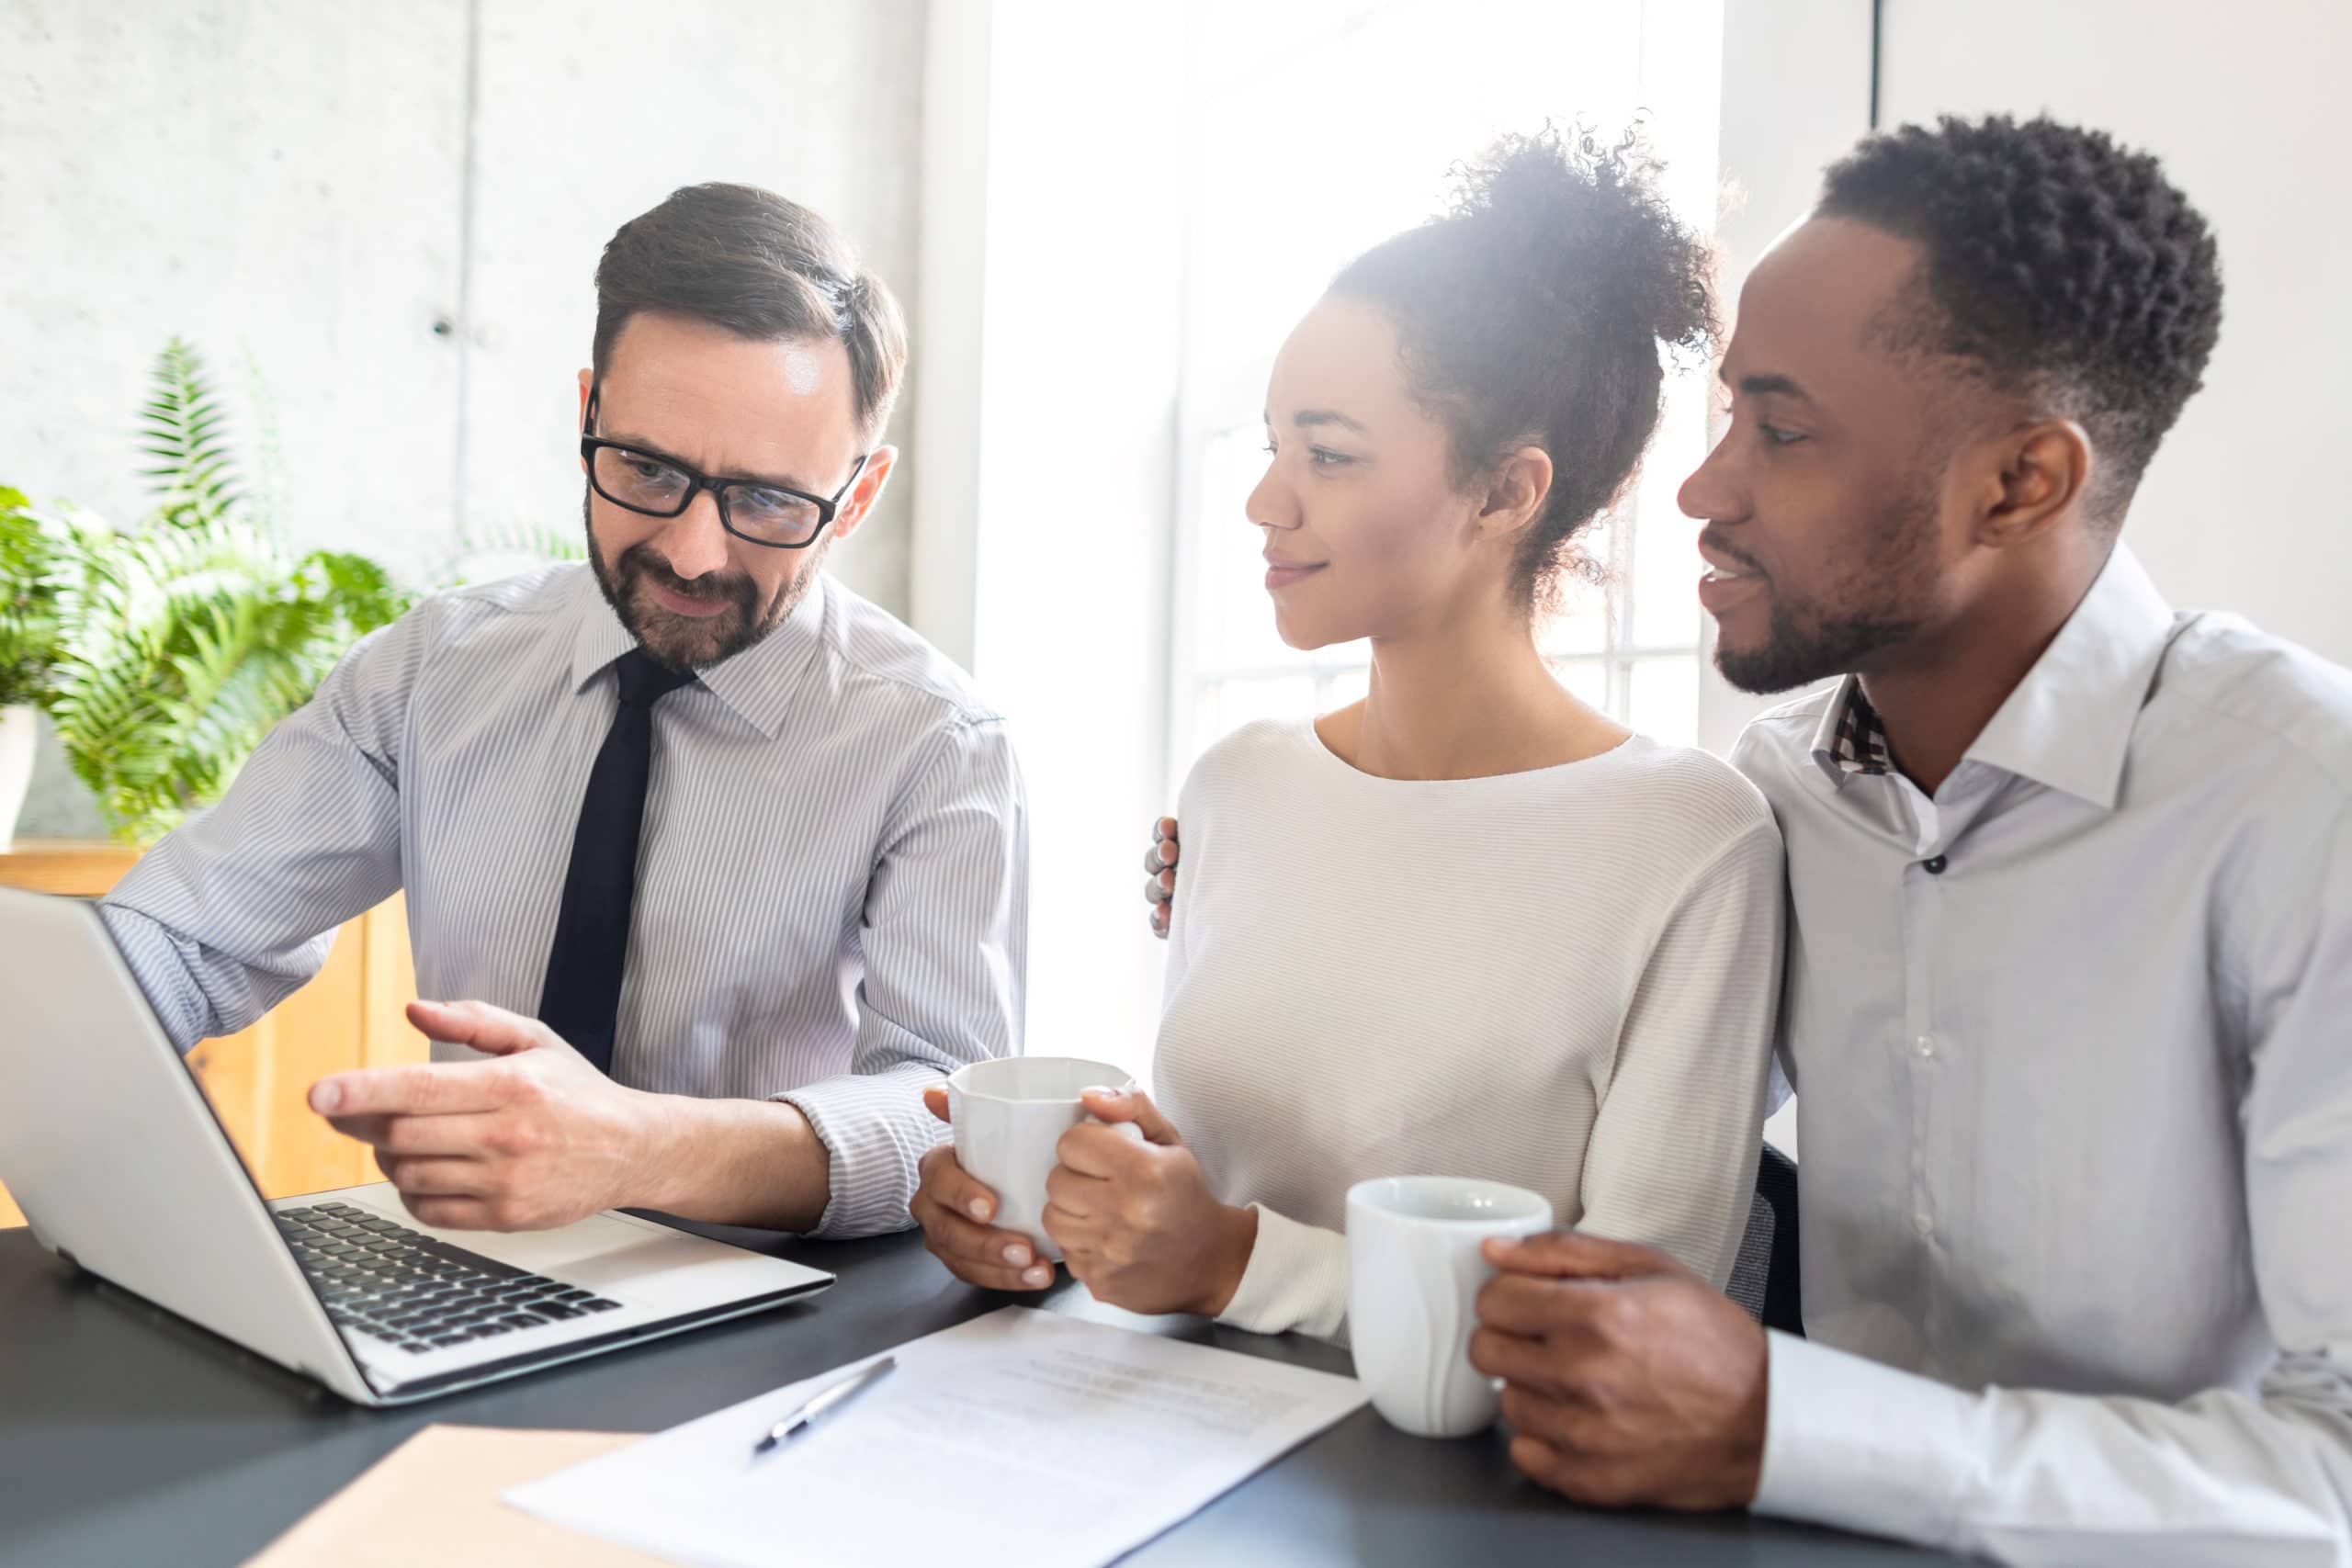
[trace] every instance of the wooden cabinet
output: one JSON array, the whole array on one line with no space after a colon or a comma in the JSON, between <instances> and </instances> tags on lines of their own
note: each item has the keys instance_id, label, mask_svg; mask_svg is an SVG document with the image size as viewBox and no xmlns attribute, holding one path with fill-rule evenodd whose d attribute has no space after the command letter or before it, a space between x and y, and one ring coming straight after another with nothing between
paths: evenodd
<instances>
[{"instance_id":1,"label":"wooden cabinet","mask_svg":"<svg viewBox=\"0 0 2352 1568\"><path fill-rule=\"evenodd\" d=\"M319 1077L345 1068L427 1060L428 1043L407 1022L401 1010L416 993L402 899L398 895L343 927L321 972L253 1027L237 1034L202 1042L189 1061L228 1133L266 1195L274 1197L335 1188L379 1179L368 1149L342 1136L306 1107L307 1089ZM138 851L112 844L19 840L0 854L0 886L92 897L105 895L137 859ZM23 1216L0 1189L0 1227L20 1224Z\"/></svg>"}]
</instances>

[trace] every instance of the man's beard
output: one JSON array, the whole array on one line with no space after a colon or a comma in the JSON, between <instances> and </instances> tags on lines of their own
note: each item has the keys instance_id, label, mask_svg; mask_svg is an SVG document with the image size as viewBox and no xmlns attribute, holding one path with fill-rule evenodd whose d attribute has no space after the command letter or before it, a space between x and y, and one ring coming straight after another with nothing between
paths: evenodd
<instances>
[{"instance_id":1,"label":"man's beard","mask_svg":"<svg viewBox=\"0 0 2352 1568\"><path fill-rule=\"evenodd\" d=\"M680 671L706 669L742 652L763 640L793 612L817 578L832 541L829 533L802 572L780 587L763 611L757 582L748 573L713 574L690 581L677 576L648 539L631 547L608 564L593 528L593 499L583 498L583 517L589 558L600 591L626 628L656 661ZM683 597L726 601L730 608L707 617L683 616L663 608L646 592L648 583L656 583Z\"/></svg>"},{"instance_id":2,"label":"man's beard","mask_svg":"<svg viewBox=\"0 0 2352 1568\"><path fill-rule=\"evenodd\" d=\"M1789 603L1769 580L1770 624L1768 639L1759 647L1737 651L1718 644L1713 657L1717 669L1732 686L1753 694L1782 692L1855 671L1873 655L1910 639L1923 624L1935 584L1933 484L1924 484L1876 529L1857 570L1836 587L1837 608L1824 608L1816 602Z\"/></svg>"}]
</instances>

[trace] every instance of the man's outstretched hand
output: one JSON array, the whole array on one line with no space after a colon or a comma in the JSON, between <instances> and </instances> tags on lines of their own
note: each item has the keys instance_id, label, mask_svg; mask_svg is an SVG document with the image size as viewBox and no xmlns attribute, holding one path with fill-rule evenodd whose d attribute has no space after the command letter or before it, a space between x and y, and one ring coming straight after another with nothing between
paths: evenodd
<instances>
[{"instance_id":1,"label":"man's outstretched hand","mask_svg":"<svg viewBox=\"0 0 2352 1568\"><path fill-rule=\"evenodd\" d=\"M509 1231L553 1228L612 1207L659 1201L650 1186L660 1161L650 1158L665 1112L664 1098L617 1085L541 1022L483 1003L416 1001L406 1010L410 1021L432 1039L465 1044L489 1055L483 1061L422 1064L355 1070L323 1077L310 1090L310 1105L340 1131L372 1146L377 1163L420 1223L447 1228Z\"/></svg>"}]
</instances>

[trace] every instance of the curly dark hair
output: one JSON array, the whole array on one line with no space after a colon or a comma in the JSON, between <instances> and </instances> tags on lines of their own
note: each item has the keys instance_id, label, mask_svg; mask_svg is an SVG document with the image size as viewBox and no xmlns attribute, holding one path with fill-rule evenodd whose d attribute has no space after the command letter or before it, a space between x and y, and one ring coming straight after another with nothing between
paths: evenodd
<instances>
[{"instance_id":1,"label":"curly dark hair","mask_svg":"<svg viewBox=\"0 0 2352 1568\"><path fill-rule=\"evenodd\" d=\"M1582 128L1568 137L1549 127L1537 135L1505 137L1479 159L1456 167L1456 190L1446 212L1368 251L1337 276L1331 292L1374 304L1395 324L1408 381L1418 401L1450 426L1454 483L1464 488L1521 445L1540 445L1553 459L1554 477L1542 515L1527 532L1513 563L1513 592L1532 613L1554 604L1563 573L1585 563L1577 536L1627 488L1659 419L1663 374L1659 344L1703 352L1715 333L1710 248L1673 216L1657 187L1658 165L1636 130L1608 144Z\"/></svg>"},{"instance_id":2,"label":"curly dark hair","mask_svg":"<svg viewBox=\"0 0 2352 1568\"><path fill-rule=\"evenodd\" d=\"M2108 134L2052 121L1996 116L1972 121L1946 116L1932 129L1911 125L1870 139L1827 171L1816 212L1864 221L1923 247L1922 289L1889 330L1906 341L1976 363L1998 390L2037 395L2085 425L2099 453L2115 466L2091 505L2114 523L2158 446L2200 384L2222 323L2222 287L2216 243L2206 221L2151 155L2121 146Z\"/></svg>"}]
</instances>

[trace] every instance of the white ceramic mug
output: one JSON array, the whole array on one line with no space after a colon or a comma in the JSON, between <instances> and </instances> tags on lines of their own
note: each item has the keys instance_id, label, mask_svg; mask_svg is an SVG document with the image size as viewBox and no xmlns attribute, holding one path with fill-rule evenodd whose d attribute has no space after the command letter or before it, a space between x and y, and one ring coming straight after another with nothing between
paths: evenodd
<instances>
[{"instance_id":1,"label":"white ceramic mug","mask_svg":"<svg viewBox=\"0 0 2352 1568\"><path fill-rule=\"evenodd\" d=\"M1057 1141L1071 1128L1093 1120L1079 1098L1088 1089L1132 1089L1132 1076L1106 1064L1068 1057L1006 1057L968 1064L948 1077L947 1089L956 1159L965 1171L994 1191L999 1203L992 1225L1028 1235L1044 1259L1059 1262L1062 1254L1042 1229L1046 1180L1057 1163ZM1117 1132L1141 1142L1142 1129L1131 1123L1110 1123Z\"/></svg>"},{"instance_id":2,"label":"white ceramic mug","mask_svg":"<svg viewBox=\"0 0 2352 1568\"><path fill-rule=\"evenodd\" d=\"M1423 1437L1458 1437L1482 1430L1495 1420L1499 1402L1495 1384L1469 1364L1466 1347L1476 1325L1475 1297L1495 1270L1479 1254L1480 1243L1492 1236L1519 1237L1547 1232L1555 1224L1551 1203L1537 1192L1497 1182L1446 1177L1396 1177L1358 1182L1348 1192L1346 1231L1350 1274L1349 1333L1356 1371L1380 1413L1398 1428Z\"/></svg>"}]
</instances>

